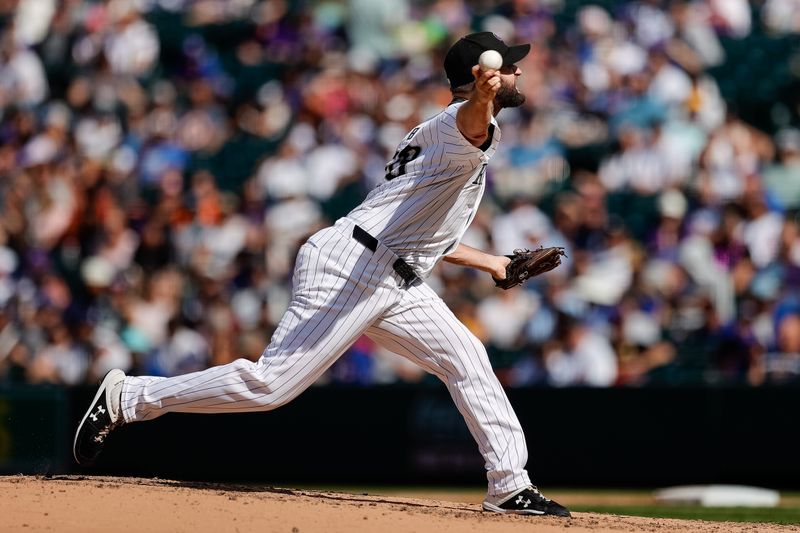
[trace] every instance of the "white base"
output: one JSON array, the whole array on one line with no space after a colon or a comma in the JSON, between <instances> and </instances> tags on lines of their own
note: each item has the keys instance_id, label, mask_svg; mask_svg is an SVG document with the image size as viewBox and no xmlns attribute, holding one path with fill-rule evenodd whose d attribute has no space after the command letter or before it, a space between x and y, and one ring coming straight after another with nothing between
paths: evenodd
<instances>
[{"instance_id":1,"label":"white base","mask_svg":"<svg viewBox=\"0 0 800 533\"><path fill-rule=\"evenodd\" d=\"M680 486L657 490L654 495L656 500L661 503L669 503L699 505L705 507L776 507L780 501L780 494L773 490L755 487L736 485L699 485L695 486Z\"/></svg>"}]
</instances>

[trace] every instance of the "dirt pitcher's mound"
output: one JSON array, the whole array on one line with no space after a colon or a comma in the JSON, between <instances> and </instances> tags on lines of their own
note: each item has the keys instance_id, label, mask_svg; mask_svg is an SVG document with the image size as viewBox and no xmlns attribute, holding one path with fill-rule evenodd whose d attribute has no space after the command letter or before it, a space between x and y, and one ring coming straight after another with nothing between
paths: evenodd
<instances>
[{"instance_id":1,"label":"dirt pitcher's mound","mask_svg":"<svg viewBox=\"0 0 800 533\"><path fill-rule=\"evenodd\" d=\"M0 532L50 531L55 532L179 532L204 533L257 531L261 533L410 532L422 533L515 532L619 532L781 532L795 529L783 526L672 520L578 513L571 519L498 515L482 512L479 504L456 503L421 499L219 484L169 481L154 479L65 476L47 478L15 476L0 478Z\"/></svg>"}]
</instances>

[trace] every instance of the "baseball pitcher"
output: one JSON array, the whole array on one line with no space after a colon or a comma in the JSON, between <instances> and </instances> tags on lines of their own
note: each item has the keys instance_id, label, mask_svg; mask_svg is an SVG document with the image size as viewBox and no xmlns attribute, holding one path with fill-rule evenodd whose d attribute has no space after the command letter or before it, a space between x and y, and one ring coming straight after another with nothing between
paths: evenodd
<instances>
[{"instance_id":1,"label":"baseball pitcher","mask_svg":"<svg viewBox=\"0 0 800 533\"><path fill-rule=\"evenodd\" d=\"M100 452L109 433L122 424L150 420L169 412L224 413L272 410L286 404L312 384L362 333L442 379L485 458L489 489L482 508L493 512L569 516L568 509L544 497L530 481L526 468L527 445L517 417L491 367L484 347L423 280L440 259L481 270L493 276L499 287L508 288L558 265L562 250L519 251L512 256L495 256L464 245L460 241L475 215L485 188L485 170L502 136L495 117L503 108L520 106L526 99L515 85L521 69L515 64L528 54L530 45L508 46L493 33L483 32L463 36L449 50L443 63L454 99L442 112L409 131L385 168L385 181L368 195L363 203L333 225L313 235L299 250L294 273L292 301L258 362L241 359L225 365L171 378L126 375L115 369L106 376L75 434L74 455L79 464L90 464Z\"/></svg>"}]
</instances>

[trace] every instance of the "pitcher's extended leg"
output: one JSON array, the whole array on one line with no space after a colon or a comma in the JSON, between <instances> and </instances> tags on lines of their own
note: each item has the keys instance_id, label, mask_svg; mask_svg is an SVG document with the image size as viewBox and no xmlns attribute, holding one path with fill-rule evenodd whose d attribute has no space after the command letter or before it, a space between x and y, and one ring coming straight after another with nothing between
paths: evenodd
<instances>
[{"instance_id":1,"label":"pitcher's extended leg","mask_svg":"<svg viewBox=\"0 0 800 533\"><path fill-rule=\"evenodd\" d=\"M311 244L304 245L299 252L295 274L295 289L292 301L269 345L257 363L241 359L228 364L185 375L168 378L154 377L126 377L122 390L122 411L125 422L150 420L168 412L214 413L271 410L290 401L310 385L351 345L390 302L393 294L375 281L386 277L391 270L389 264L365 250L361 244L329 227Z\"/></svg>"}]
</instances>

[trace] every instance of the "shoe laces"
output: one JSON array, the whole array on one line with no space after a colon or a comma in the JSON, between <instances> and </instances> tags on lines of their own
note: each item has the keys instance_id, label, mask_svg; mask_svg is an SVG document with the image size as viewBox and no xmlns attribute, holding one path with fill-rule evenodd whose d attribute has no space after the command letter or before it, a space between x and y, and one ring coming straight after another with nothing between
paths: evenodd
<instances>
[{"instance_id":1,"label":"shoe laces","mask_svg":"<svg viewBox=\"0 0 800 533\"><path fill-rule=\"evenodd\" d=\"M110 432L121 424L118 422L112 422L100 429L94 437L93 435L93 439L95 443L102 444Z\"/></svg>"},{"instance_id":2,"label":"shoe laces","mask_svg":"<svg viewBox=\"0 0 800 533\"><path fill-rule=\"evenodd\" d=\"M537 486L533 485L530 488L531 491L544 500L549 502L551 500L543 495L540 491Z\"/></svg>"}]
</instances>

